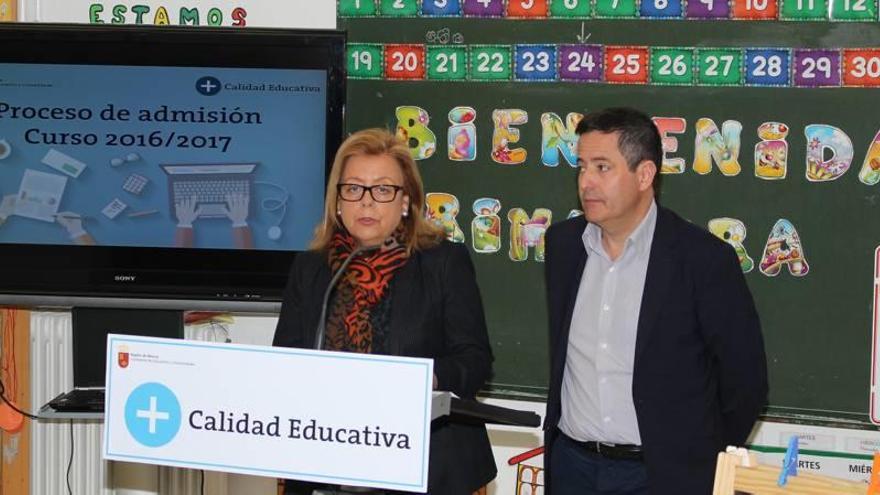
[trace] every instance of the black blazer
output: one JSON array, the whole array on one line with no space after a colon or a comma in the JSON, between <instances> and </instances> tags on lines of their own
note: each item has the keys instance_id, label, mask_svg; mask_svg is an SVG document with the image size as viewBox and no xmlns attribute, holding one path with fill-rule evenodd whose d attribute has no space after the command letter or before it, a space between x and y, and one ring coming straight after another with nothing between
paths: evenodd
<instances>
[{"instance_id":1,"label":"black blazer","mask_svg":"<svg viewBox=\"0 0 880 495\"><path fill-rule=\"evenodd\" d=\"M659 207L638 322L632 390L651 494L702 495L712 493L716 456L727 445L742 446L767 399L766 361L759 319L733 249L718 238L684 220L670 210ZM545 423L546 467L561 413L560 395L572 314L587 255L581 237L587 222L582 216L553 225L546 234L546 279L550 335L550 386Z\"/></svg>"},{"instance_id":2,"label":"black blazer","mask_svg":"<svg viewBox=\"0 0 880 495\"><path fill-rule=\"evenodd\" d=\"M394 274L390 287L391 309L389 338L392 355L433 358L439 389L452 391L462 398L473 398L491 374L492 357L481 300L473 266L465 246L444 241L435 247L414 252L403 267ZM433 495L468 495L493 479L497 470L485 426L456 423L441 419L432 423L428 491ZM309 251L297 255L291 270L273 343L276 346L314 348L314 333L319 321L322 298L332 276L325 253ZM313 485L297 482L288 482L288 493L310 494Z\"/></svg>"}]
</instances>

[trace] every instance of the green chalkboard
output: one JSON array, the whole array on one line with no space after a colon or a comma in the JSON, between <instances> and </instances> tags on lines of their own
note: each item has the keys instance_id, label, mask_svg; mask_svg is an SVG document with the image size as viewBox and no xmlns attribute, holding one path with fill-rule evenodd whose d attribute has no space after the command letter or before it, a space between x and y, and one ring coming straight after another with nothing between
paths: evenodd
<instances>
[{"instance_id":1,"label":"green chalkboard","mask_svg":"<svg viewBox=\"0 0 880 495\"><path fill-rule=\"evenodd\" d=\"M532 247L527 261L510 260L508 210L519 207L530 214L539 207L551 210L553 222L564 220L577 204L575 185L576 170L563 159L556 168L542 164L542 114L552 112L564 119L567 114L618 105L635 106L654 116L685 119L685 131L676 135L678 149L667 156L684 158L684 173L664 175L661 202L704 228L711 218L731 217L742 221L748 232L743 244L756 266L746 276L762 319L770 376L770 413L868 421L871 374L874 250L880 243L880 186L860 182L859 171L880 124L880 89L847 87L815 88L783 87L747 87L742 57L732 62L741 77L730 79L714 77L705 57L742 53L747 48L880 48L880 23L649 20L645 19L535 20L454 18L439 19L407 18L340 19L340 25L349 31L349 43L428 45L441 32L465 46L534 44L551 45L575 44L589 36L587 43L605 46L649 47L651 81L646 84L622 84L534 81L477 81L357 79L349 81L347 123L349 131L374 125L395 128L397 106L418 106L426 111L437 140L437 152L419 163L428 191L454 194L461 204L457 220L472 251L485 304L495 356L495 374L489 390L511 397L544 398L549 374L542 262L535 261ZM726 120L742 124L738 157L742 172L726 177L715 162L704 176L693 170L698 119L711 119L720 130ZM807 180L808 143L806 128L814 124L833 126L850 137L854 153L849 170L835 180ZM771 231L779 219L787 219L798 232L809 270L805 276L793 276L784 266L775 277L762 273L759 268ZM755 176L755 152L759 127L769 121L787 125L787 171L785 179L767 180ZM525 149L528 155L522 165L500 164L492 159L493 110L518 109L527 112L528 122L515 126L520 132L519 141L511 146ZM473 252L471 228L473 201L490 196L501 202L501 250L490 255ZM476 110L477 155L474 161L450 161L446 147L449 111L460 105ZM826 69L826 75L839 77L854 66ZM819 151L822 160L831 158L831 150Z\"/></svg>"}]
</instances>

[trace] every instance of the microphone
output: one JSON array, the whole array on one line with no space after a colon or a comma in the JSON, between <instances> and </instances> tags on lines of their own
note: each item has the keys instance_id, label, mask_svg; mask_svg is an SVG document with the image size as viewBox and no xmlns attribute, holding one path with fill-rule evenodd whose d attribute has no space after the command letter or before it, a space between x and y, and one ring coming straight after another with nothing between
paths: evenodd
<instances>
[{"instance_id":1,"label":"microphone","mask_svg":"<svg viewBox=\"0 0 880 495\"><path fill-rule=\"evenodd\" d=\"M350 263L356 256L362 252L378 248L381 246L364 246L358 247L352 251L332 277L323 296L319 322L315 334L315 345L314 349L318 350L322 350L324 341L326 326L326 314L330 295L339 279L343 274Z\"/></svg>"}]
</instances>

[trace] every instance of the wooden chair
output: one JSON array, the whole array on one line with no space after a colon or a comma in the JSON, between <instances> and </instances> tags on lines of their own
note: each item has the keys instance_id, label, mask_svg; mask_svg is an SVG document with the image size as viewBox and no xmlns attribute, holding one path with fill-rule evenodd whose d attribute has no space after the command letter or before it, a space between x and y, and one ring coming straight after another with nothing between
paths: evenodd
<instances>
[{"instance_id":1,"label":"wooden chair","mask_svg":"<svg viewBox=\"0 0 880 495\"><path fill-rule=\"evenodd\" d=\"M740 492L755 495L865 495L868 487L866 483L849 481L800 471L797 476L788 476L786 485L782 487L777 485L781 468L757 464L754 454L744 454L744 449L737 449L743 452L719 452L716 469L713 495L732 495L736 492Z\"/></svg>"}]
</instances>

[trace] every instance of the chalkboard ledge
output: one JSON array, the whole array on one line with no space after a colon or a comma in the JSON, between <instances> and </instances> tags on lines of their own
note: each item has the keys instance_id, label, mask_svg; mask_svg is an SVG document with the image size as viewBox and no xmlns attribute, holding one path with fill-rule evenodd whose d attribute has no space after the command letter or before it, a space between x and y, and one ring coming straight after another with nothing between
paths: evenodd
<instances>
[{"instance_id":1,"label":"chalkboard ledge","mask_svg":"<svg viewBox=\"0 0 880 495\"><path fill-rule=\"evenodd\" d=\"M865 413L819 410L807 410L803 409L769 406L759 418L762 421L780 423L800 424L804 425L861 430L880 430L878 426L871 422L869 416Z\"/></svg>"}]
</instances>

